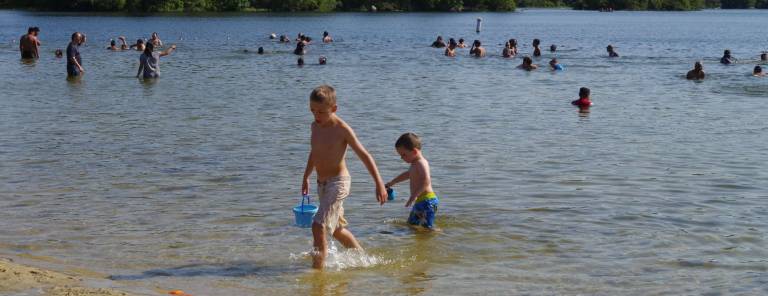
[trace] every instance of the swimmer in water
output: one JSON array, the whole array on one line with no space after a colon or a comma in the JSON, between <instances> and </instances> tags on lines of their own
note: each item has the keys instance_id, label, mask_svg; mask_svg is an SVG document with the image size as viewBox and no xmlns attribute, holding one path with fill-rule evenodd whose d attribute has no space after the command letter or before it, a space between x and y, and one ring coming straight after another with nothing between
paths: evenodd
<instances>
[{"instance_id":1,"label":"swimmer in water","mask_svg":"<svg viewBox=\"0 0 768 296\"><path fill-rule=\"evenodd\" d=\"M302 55L306 54L306 48L305 50L306 44L304 41L299 41L298 43L297 41L296 47L293 53L297 55Z\"/></svg>"},{"instance_id":2,"label":"swimmer in water","mask_svg":"<svg viewBox=\"0 0 768 296\"><path fill-rule=\"evenodd\" d=\"M57 49L55 52L55 57L58 58L62 58L63 56L63 51L61 49Z\"/></svg>"},{"instance_id":3,"label":"swimmer in water","mask_svg":"<svg viewBox=\"0 0 768 296\"><path fill-rule=\"evenodd\" d=\"M560 71L564 70L563 66L560 64L556 58L552 58L549 63L550 69L553 71Z\"/></svg>"},{"instance_id":4,"label":"swimmer in water","mask_svg":"<svg viewBox=\"0 0 768 296\"><path fill-rule=\"evenodd\" d=\"M686 76L686 79L691 80L701 80L705 78L705 72L703 71L703 67L702 62L698 61L694 63L694 69L689 71Z\"/></svg>"},{"instance_id":5,"label":"swimmer in water","mask_svg":"<svg viewBox=\"0 0 768 296\"><path fill-rule=\"evenodd\" d=\"M130 48L135 48L137 52L138 51L142 51L142 53L145 49L145 43L143 39L138 39L136 42L136 44L130 46Z\"/></svg>"},{"instance_id":6,"label":"swimmer in water","mask_svg":"<svg viewBox=\"0 0 768 296\"><path fill-rule=\"evenodd\" d=\"M276 39L277 37L278 36L274 33L271 33L269 37L269 39Z\"/></svg>"},{"instance_id":7,"label":"swimmer in water","mask_svg":"<svg viewBox=\"0 0 768 296\"><path fill-rule=\"evenodd\" d=\"M753 72L753 76L758 77L763 77L767 75L763 72L763 71L761 66L757 65L754 68Z\"/></svg>"},{"instance_id":8,"label":"swimmer in water","mask_svg":"<svg viewBox=\"0 0 768 296\"><path fill-rule=\"evenodd\" d=\"M538 39L534 39L532 44L534 48L533 56L537 57L541 56L541 51L539 47L540 45L540 40Z\"/></svg>"},{"instance_id":9,"label":"swimmer in water","mask_svg":"<svg viewBox=\"0 0 768 296\"><path fill-rule=\"evenodd\" d=\"M320 56L319 59L319 65L326 65L327 63L327 58L324 56Z\"/></svg>"},{"instance_id":10,"label":"swimmer in water","mask_svg":"<svg viewBox=\"0 0 768 296\"><path fill-rule=\"evenodd\" d=\"M299 32L295 41L300 42L304 40L304 34L300 32L300 34Z\"/></svg>"},{"instance_id":11,"label":"swimmer in water","mask_svg":"<svg viewBox=\"0 0 768 296\"><path fill-rule=\"evenodd\" d=\"M607 48L606 48L609 55L609 57L613 58L614 57L619 57L618 52L617 54L614 50L614 47L612 45L608 45Z\"/></svg>"},{"instance_id":12,"label":"swimmer in water","mask_svg":"<svg viewBox=\"0 0 768 296\"><path fill-rule=\"evenodd\" d=\"M510 58L514 56L512 53L511 45L508 41L507 43L506 41L505 46L502 52L502 56L505 58Z\"/></svg>"},{"instance_id":13,"label":"swimmer in water","mask_svg":"<svg viewBox=\"0 0 768 296\"><path fill-rule=\"evenodd\" d=\"M736 62L736 59L731 56L731 54L730 50L726 49L724 52L722 59L721 57L720 63L727 65L732 64Z\"/></svg>"},{"instance_id":14,"label":"swimmer in water","mask_svg":"<svg viewBox=\"0 0 768 296\"><path fill-rule=\"evenodd\" d=\"M517 67L518 68L523 70L530 71L537 69L538 67L537 65L533 64L532 60L529 56L525 56L523 59L523 60L522 64Z\"/></svg>"},{"instance_id":15,"label":"swimmer in water","mask_svg":"<svg viewBox=\"0 0 768 296\"><path fill-rule=\"evenodd\" d=\"M437 36L437 40L432 43L431 47L438 48L442 48L446 47L446 45L444 41L442 36Z\"/></svg>"},{"instance_id":16,"label":"swimmer in water","mask_svg":"<svg viewBox=\"0 0 768 296\"><path fill-rule=\"evenodd\" d=\"M465 43L464 39L462 38L460 38L457 46L459 48L465 48L468 46Z\"/></svg>"},{"instance_id":17,"label":"swimmer in water","mask_svg":"<svg viewBox=\"0 0 768 296\"><path fill-rule=\"evenodd\" d=\"M571 104L577 106L581 109L587 109L591 106L593 105L593 104L590 99L590 89L589 89L585 87L581 87L579 93L579 99L572 101Z\"/></svg>"},{"instance_id":18,"label":"swimmer in water","mask_svg":"<svg viewBox=\"0 0 768 296\"><path fill-rule=\"evenodd\" d=\"M450 57L454 57L456 56L455 49L456 49L458 45L456 41L452 38L449 41L449 43L445 51L444 55Z\"/></svg>"},{"instance_id":19,"label":"swimmer in water","mask_svg":"<svg viewBox=\"0 0 768 296\"><path fill-rule=\"evenodd\" d=\"M550 52L555 52L557 50L557 46L554 44L553 43L550 47Z\"/></svg>"},{"instance_id":20,"label":"swimmer in water","mask_svg":"<svg viewBox=\"0 0 768 296\"><path fill-rule=\"evenodd\" d=\"M516 56L518 53L518 44L516 40L516 39L512 38L514 39L509 39L508 41L510 45L511 50L511 54L512 56Z\"/></svg>"},{"instance_id":21,"label":"swimmer in water","mask_svg":"<svg viewBox=\"0 0 768 296\"><path fill-rule=\"evenodd\" d=\"M110 46L109 46L105 49L113 51L119 51L120 49L116 46L116 42L113 38L110 42Z\"/></svg>"},{"instance_id":22,"label":"swimmer in water","mask_svg":"<svg viewBox=\"0 0 768 296\"><path fill-rule=\"evenodd\" d=\"M290 42L289 38L285 35L280 35L279 42L284 43L290 43Z\"/></svg>"},{"instance_id":23,"label":"swimmer in water","mask_svg":"<svg viewBox=\"0 0 768 296\"><path fill-rule=\"evenodd\" d=\"M765 63L766 62L768 62L768 53L764 52L760 55L760 57L761 61Z\"/></svg>"},{"instance_id":24,"label":"swimmer in water","mask_svg":"<svg viewBox=\"0 0 768 296\"><path fill-rule=\"evenodd\" d=\"M129 47L126 42L125 37L121 36L117 39L119 39L121 43L121 46L118 48L116 45L116 44L115 40L111 40L110 42L110 46L106 49L113 51L120 51L129 49Z\"/></svg>"},{"instance_id":25,"label":"swimmer in water","mask_svg":"<svg viewBox=\"0 0 768 296\"><path fill-rule=\"evenodd\" d=\"M323 41L325 43L330 43L334 41L327 31L324 31L323 36L322 42Z\"/></svg>"},{"instance_id":26,"label":"swimmer in water","mask_svg":"<svg viewBox=\"0 0 768 296\"><path fill-rule=\"evenodd\" d=\"M472 47L470 49L470 55L473 55L478 58L483 57L486 55L486 51L482 46L480 40L474 40Z\"/></svg>"},{"instance_id":27,"label":"swimmer in water","mask_svg":"<svg viewBox=\"0 0 768 296\"><path fill-rule=\"evenodd\" d=\"M149 42L151 42L154 46L154 48L159 48L163 47L163 43L159 37L159 35L157 32L153 32L152 34Z\"/></svg>"},{"instance_id":28,"label":"swimmer in water","mask_svg":"<svg viewBox=\"0 0 768 296\"><path fill-rule=\"evenodd\" d=\"M257 50L257 54L264 54L264 50L263 47L259 47Z\"/></svg>"}]
</instances>

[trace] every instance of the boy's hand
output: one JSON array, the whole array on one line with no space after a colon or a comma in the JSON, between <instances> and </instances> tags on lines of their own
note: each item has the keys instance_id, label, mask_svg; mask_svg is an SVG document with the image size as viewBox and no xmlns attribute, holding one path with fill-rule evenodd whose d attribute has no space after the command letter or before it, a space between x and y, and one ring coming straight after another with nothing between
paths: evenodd
<instances>
[{"instance_id":1,"label":"boy's hand","mask_svg":"<svg viewBox=\"0 0 768 296\"><path fill-rule=\"evenodd\" d=\"M304 178L302 182L302 187L301 191L302 195L308 195L309 187L309 183L307 178Z\"/></svg>"},{"instance_id":2,"label":"boy's hand","mask_svg":"<svg viewBox=\"0 0 768 296\"><path fill-rule=\"evenodd\" d=\"M376 187L376 196L378 203L379 201L381 206L382 205L387 202L387 194L386 190L382 184L380 182Z\"/></svg>"},{"instance_id":3,"label":"boy's hand","mask_svg":"<svg viewBox=\"0 0 768 296\"><path fill-rule=\"evenodd\" d=\"M406 208L408 208L412 206L414 202L414 199L409 199L405 205Z\"/></svg>"}]
</instances>

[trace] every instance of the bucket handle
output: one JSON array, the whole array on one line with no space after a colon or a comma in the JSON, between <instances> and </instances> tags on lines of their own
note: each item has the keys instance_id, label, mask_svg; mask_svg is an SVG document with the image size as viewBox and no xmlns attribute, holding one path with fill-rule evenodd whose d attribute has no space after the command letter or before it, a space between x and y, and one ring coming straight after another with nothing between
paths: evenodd
<instances>
[{"instance_id":1,"label":"bucket handle","mask_svg":"<svg viewBox=\"0 0 768 296\"><path fill-rule=\"evenodd\" d=\"M308 195L303 195L301 201L301 208L302 214L304 211L304 205L305 205L304 201L306 198L308 204L312 205L311 204L310 196Z\"/></svg>"}]
</instances>

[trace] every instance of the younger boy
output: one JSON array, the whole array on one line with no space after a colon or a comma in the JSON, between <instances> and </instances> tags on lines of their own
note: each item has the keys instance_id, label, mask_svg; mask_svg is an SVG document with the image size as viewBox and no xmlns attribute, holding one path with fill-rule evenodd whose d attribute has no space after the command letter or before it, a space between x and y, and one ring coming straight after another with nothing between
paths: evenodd
<instances>
[{"instance_id":1,"label":"younger boy","mask_svg":"<svg viewBox=\"0 0 768 296\"><path fill-rule=\"evenodd\" d=\"M398 183L406 180L410 180L410 196L404 207L413 206L408 219L409 224L422 226L430 229L434 229L434 221L438 206L439 201L431 186L431 181L429 164L422 154L421 149L421 141L419 137L412 133L407 133L400 136L395 145L396 151L405 162L411 165L409 169L401 174L385 185L388 188Z\"/></svg>"},{"instance_id":2,"label":"younger boy","mask_svg":"<svg viewBox=\"0 0 768 296\"><path fill-rule=\"evenodd\" d=\"M581 87L579 93L579 97L581 97L577 100L572 101L571 104L577 106L581 109L588 109L592 104L591 100L590 99L590 89L589 89L585 87Z\"/></svg>"},{"instance_id":3,"label":"younger boy","mask_svg":"<svg viewBox=\"0 0 768 296\"><path fill-rule=\"evenodd\" d=\"M317 173L319 208L313 220L312 229L315 251L313 255L313 268L322 269L326 258L328 245L326 236L329 231L345 248L363 249L351 232L345 228L347 222L344 218L343 200L349 195L351 180L345 162L345 156L348 145L354 151L364 164L376 184L376 200L383 205L387 199L385 188L373 158L358 140L352 128L337 115L336 92L331 86L323 85L314 89L310 95L309 106L315 119L311 126L311 148L302 182L302 195L308 194L309 188L309 178L313 170Z\"/></svg>"}]
</instances>

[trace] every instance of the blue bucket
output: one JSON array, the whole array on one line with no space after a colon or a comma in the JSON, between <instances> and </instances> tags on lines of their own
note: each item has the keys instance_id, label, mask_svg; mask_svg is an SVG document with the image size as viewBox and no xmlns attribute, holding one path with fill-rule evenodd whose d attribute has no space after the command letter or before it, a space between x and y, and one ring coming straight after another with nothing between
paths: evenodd
<instances>
[{"instance_id":1,"label":"blue bucket","mask_svg":"<svg viewBox=\"0 0 768 296\"><path fill-rule=\"evenodd\" d=\"M396 191L393 188L389 187L391 188L387 188L388 200L391 201L395 200L397 195Z\"/></svg>"},{"instance_id":2,"label":"blue bucket","mask_svg":"<svg viewBox=\"0 0 768 296\"><path fill-rule=\"evenodd\" d=\"M301 204L293 208L293 211L295 215L295 222L296 226L304 228L310 228L312 224L313 216L318 212L318 207L311 204L310 198L308 195L304 195L301 200ZM306 198L306 204L303 202Z\"/></svg>"}]
</instances>

